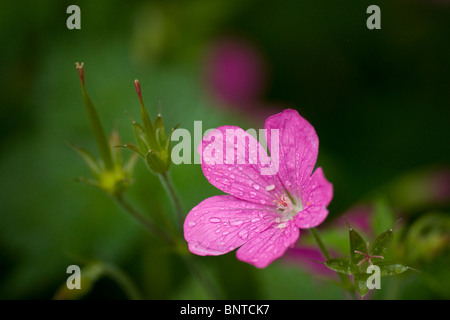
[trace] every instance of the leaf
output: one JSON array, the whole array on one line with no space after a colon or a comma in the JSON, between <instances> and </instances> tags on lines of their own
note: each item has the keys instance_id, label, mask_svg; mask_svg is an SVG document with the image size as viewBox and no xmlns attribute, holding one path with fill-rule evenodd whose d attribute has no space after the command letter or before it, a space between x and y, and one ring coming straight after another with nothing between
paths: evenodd
<instances>
[{"instance_id":1,"label":"leaf","mask_svg":"<svg viewBox=\"0 0 450 320\"><path fill-rule=\"evenodd\" d=\"M354 284L357 291L362 298L366 295L369 290L368 286L367 285L367 280L370 275L371 274L361 273L356 273L354 276Z\"/></svg>"},{"instance_id":2,"label":"leaf","mask_svg":"<svg viewBox=\"0 0 450 320\"><path fill-rule=\"evenodd\" d=\"M400 274L405 272L410 269L410 268L401 264L389 262L390 261L381 261L375 264L380 268L381 276L390 276Z\"/></svg>"},{"instance_id":3,"label":"leaf","mask_svg":"<svg viewBox=\"0 0 450 320\"><path fill-rule=\"evenodd\" d=\"M334 271L342 273L349 275L351 275L351 267L349 259L341 258L334 258L326 261L325 264L328 268Z\"/></svg>"},{"instance_id":4,"label":"leaf","mask_svg":"<svg viewBox=\"0 0 450 320\"><path fill-rule=\"evenodd\" d=\"M357 264L363 257L358 253L354 251L366 252L366 244L360 234L356 232L353 228L349 228L350 251L350 260L352 271L353 274L357 273L359 269L357 265Z\"/></svg>"},{"instance_id":5,"label":"leaf","mask_svg":"<svg viewBox=\"0 0 450 320\"><path fill-rule=\"evenodd\" d=\"M377 236L377 237L374 242L372 249L372 255L384 255L387 250L390 246L392 242L393 238L393 233L392 229L389 229L384 232Z\"/></svg>"}]
</instances>

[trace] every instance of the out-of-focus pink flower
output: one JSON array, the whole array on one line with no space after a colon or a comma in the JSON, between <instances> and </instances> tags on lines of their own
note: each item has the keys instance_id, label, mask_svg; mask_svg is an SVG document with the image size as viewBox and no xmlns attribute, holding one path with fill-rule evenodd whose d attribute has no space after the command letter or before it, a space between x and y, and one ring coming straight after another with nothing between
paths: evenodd
<instances>
[{"instance_id":1,"label":"out-of-focus pink flower","mask_svg":"<svg viewBox=\"0 0 450 320\"><path fill-rule=\"evenodd\" d=\"M202 158L202 170L209 183L230 195L214 196L205 200L191 210L187 216L184 225L184 235L191 252L200 255L219 255L227 253L237 248L237 258L260 268L264 268L276 259L282 256L288 247L294 244L299 236L299 229L311 228L321 224L328 214L327 207L333 196L332 185L326 179L321 168L317 168L313 173L318 154L318 137L312 125L299 115L297 111L288 109L267 119L265 125L268 146L271 153L271 164L278 162L278 170L271 174L262 173L268 169L267 154L257 140L241 128L229 126L220 127L208 134L197 149ZM242 142L245 146L244 151L238 147ZM258 154L258 158L253 157Z\"/></svg>"},{"instance_id":2,"label":"out-of-focus pink flower","mask_svg":"<svg viewBox=\"0 0 450 320\"><path fill-rule=\"evenodd\" d=\"M448 202L450 199L450 169L446 168L441 169L437 170L430 175L431 183L431 193L430 197L432 201L441 202Z\"/></svg>"},{"instance_id":3,"label":"out-of-focus pink flower","mask_svg":"<svg viewBox=\"0 0 450 320\"><path fill-rule=\"evenodd\" d=\"M242 39L232 38L220 40L213 45L209 52L206 62L205 78L207 87L213 96L221 101L228 106L243 109L249 109L254 108L255 102L260 100L263 93L266 87L267 77L267 70L265 60L259 51L249 42Z\"/></svg>"}]
</instances>

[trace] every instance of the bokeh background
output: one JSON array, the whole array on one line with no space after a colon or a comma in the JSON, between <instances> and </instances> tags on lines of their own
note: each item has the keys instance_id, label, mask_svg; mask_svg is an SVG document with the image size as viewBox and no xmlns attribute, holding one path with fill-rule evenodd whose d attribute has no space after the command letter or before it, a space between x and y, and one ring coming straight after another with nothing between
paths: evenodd
<instances>
[{"instance_id":1,"label":"bokeh background","mask_svg":"<svg viewBox=\"0 0 450 320\"><path fill-rule=\"evenodd\" d=\"M130 277L146 299L201 299L210 297L174 251L146 233L144 229L122 211L110 197L90 186L75 182L76 177L90 175L88 168L66 142L71 140L96 154L96 147L82 102L75 62L84 61L87 87L107 132L117 129L123 141L135 141L128 115L139 120L139 106L132 80L140 79L146 104L154 118L160 107L167 127L178 125L193 132L193 121L202 120L204 130L226 124L262 129L265 117L288 107L296 109L315 126L320 139L319 164L336 189L328 220L319 228L334 253L348 254L347 232L342 216L355 216L368 240L400 219L395 225L396 237L390 254L398 261L421 270L382 280L382 289L369 296L374 299L450 299L449 243L450 181L450 5L448 1L414 0L370 1L253 1L249 0L137 1L3 1L0 5L1 74L0 173L0 299L52 299L67 281L66 266L76 264L87 270L92 260L115 266ZM341 289L326 279L333 278L310 263L315 253L307 230L294 249L265 269L258 269L237 260L233 252L219 257L194 257L206 275L211 277L225 299L344 299ZM140 160L133 174L134 183L125 195L139 209L160 222L172 217L172 207L158 180ZM206 197L221 193L206 181L199 165L177 165L170 171L187 212ZM99 277L81 299L127 299L122 287L110 277ZM372 3L381 6L381 30L366 29L366 8ZM76 3L81 9L81 30L66 29L67 7Z\"/></svg>"}]
</instances>

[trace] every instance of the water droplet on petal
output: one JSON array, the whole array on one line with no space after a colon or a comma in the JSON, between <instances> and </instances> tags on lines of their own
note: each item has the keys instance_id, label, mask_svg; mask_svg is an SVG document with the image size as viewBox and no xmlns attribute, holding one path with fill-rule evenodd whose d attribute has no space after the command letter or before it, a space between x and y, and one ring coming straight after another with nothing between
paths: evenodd
<instances>
[{"instance_id":1,"label":"water droplet on petal","mask_svg":"<svg viewBox=\"0 0 450 320\"><path fill-rule=\"evenodd\" d=\"M260 200L260 203L264 205L266 202L265 200Z\"/></svg>"},{"instance_id":2,"label":"water droplet on petal","mask_svg":"<svg viewBox=\"0 0 450 320\"><path fill-rule=\"evenodd\" d=\"M238 234L238 235L241 239L246 240L248 237L248 232L245 228L244 230L241 230Z\"/></svg>"},{"instance_id":3,"label":"water droplet on petal","mask_svg":"<svg viewBox=\"0 0 450 320\"><path fill-rule=\"evenodd\" d=\"M209 222L214 223L220 223L221 221L221 219L216 217L213 217L209 219Z\"/></svg>"},{"instance_id":4,"label":"water droplet on petal","mask_svg":"<svg viewBox=\"0 0 450 320\"><path fill-rule=\"evenodd\" d=\"M189 227L194 227L196 224L197 223L193 221L189 221L188 224Z\"/></svg>"},{"instance_id":5,"label":"water droplet on petal","mask_svg":"<svg viewBox=\"0 0 450 320\"><path fill-rule=\"evenodd\" d=\"M260 189L260 185L256 184L253 184L253 188L256 190L259 190Z\"/></svg>"},{"instance_id":6,"label":"water droplet on petal","mask_svg":"<svg viewBox=\"0 0 450 320\"><path fill-rule=\"evenodd\" d=\"M250 198L255 198L256 197L256 193L254 192L250 192L249 194Z\"/></svg>"},{"instance_id":7,"label":"water droplet on petal","mask_svg":"<svg viewBox=\"0 0 450 320\"><path fill-rule=\"evenodd\" d=\"M237 220L231 221L230 224L232 226L238 226L243 224L243 221L239 219Z\"/></svg>"}]
</instances>

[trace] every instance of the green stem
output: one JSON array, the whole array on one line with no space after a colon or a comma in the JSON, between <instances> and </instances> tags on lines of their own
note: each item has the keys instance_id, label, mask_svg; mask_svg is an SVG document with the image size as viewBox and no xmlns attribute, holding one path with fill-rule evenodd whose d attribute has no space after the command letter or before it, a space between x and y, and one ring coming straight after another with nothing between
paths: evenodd
<instances>
[{"instance_id":1,"label":"green stem","mask_svg":"<svg viewBox=\"0 0 450 320\"><path fill-rule=\"evenodd\" d=\"M167 173L160 174L160 179L172 203L173 209L174 207L176 217L175 218L177 230L181 232L185 217L183 207L180 198L177 193L169 174L166 172Z\"/></svg>"},{"instance_id":2,"label":"green stem","mask_svg":"<svg viewBox=\"0 0 450 320\"><path fill-rule=\"evenodd\" d=\"M316 228L313 228L309 229L318 245L322 253L326 259L327 260L331 259L331 257L319 234ZM343 286L347 292L349 292L353 299L357 298L356 297L354 291L354 287L348 277L341 273L337 272L336 272Z\"/></svg>"},{"instance_id":3,"label":"green stem","mask_svg":"<svg viewBox=\"0 0 450 320\"><path fill-rule=\"evenodd\" d=\"M115 198L119 205L129 214L145 227L149 233L164 240L167 243L174 248L177 249L177 241L167 233L154 224L152 220L140 213L125 200L122 195L115 196ZM208 277L199 267L192 257L181 254L181 255L192 274L195 276L202 285L209 296L213 299L218 299L219 295L218 290L216 290L214 286L212 281ZM179 203L179 208L181 211L181 206Z\"/></svg>"},{"instance_id":4,"label":"green stem","mask_svg":"<svg viewBox=\"0 0 450 320\"><path fill-rule=\"evenodd\" d=\"M119 205L129 214L145 227L153 236L158 237L163 240L170 245L174 245L175 244L174 240L170 237L168 233L163 230L153 223L153 221L149 218L140 213L125 200L122 195L117 195L115 198Z\"/></svg>"},{"instance_id":5,"label":"green stem","mask_svg":"<svg viewBox=\"0 0 450 320\"><path fill-rule=\"evenodd\" d=\"M216 300L221 298L221 296L218 291L213 284L213 283L207 274L199 268L199 265L194 260L192 256L188 255L182 255L186 264L190 270L193 275L194 273L194 275L203 286L205 290L210 297L211 299L215 299Z\"/></svg>"},{"instance_id":6,"label":"green stem","mask_svg":"<svg viewBox=\"0 0 450 320\"><path fill-rule=\"evenodd\" d=\"M315 227L308 230L310 230L322 253L326 259L327 260L329 260L331 257L322 240Z\"/></svg>"},{"instance_id":7,"label":"green stem","mask_svg":"<svg viewBox=\"0 0 450 320\"><path fill-rule=\"evenodd\" d=\"M133 282L130 277L118 268L112 265L103 263L102 266L104 269L105 274L115 281L123 290L130 300L143 300L142 296L138 289Z\"/></svg>"}]
</instances>

